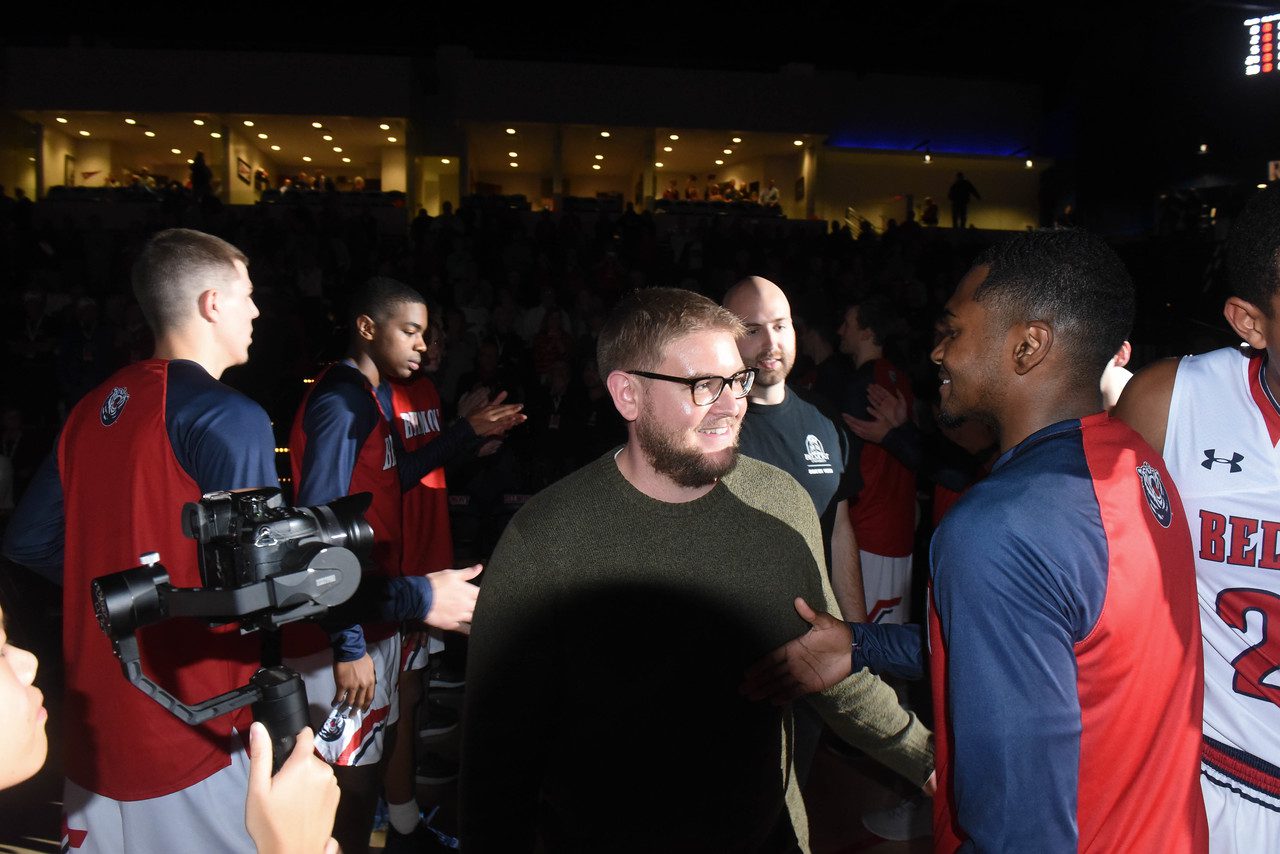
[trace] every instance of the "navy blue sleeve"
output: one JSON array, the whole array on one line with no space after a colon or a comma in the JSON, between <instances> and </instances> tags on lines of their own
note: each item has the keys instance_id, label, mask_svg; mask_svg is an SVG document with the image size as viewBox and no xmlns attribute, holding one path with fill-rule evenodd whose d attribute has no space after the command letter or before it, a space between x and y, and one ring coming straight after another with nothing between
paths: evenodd
<instances>
[{"instance_id":1,"label":"navy blue sleeve","mask_svg":"<svg viewBox=\"0 0 1280 854\"><path fill-rule=\"evenodd\" d=\"M922 464L923 452L921 432L913 421L909 420L903 424L890 430L881 442L882 446L905 466L913 472L919 472Z\"/></svg>"},{"instance_id":2,"label":"navy blue sleeve","mask_svg":"<svg viewBox=\"0 0 1280 854\"><path fill-rule=\"evenodd\" d=\"M17 564L32 569L61 585L65 522L61 484L57 464L57 441L55 446L38 469L9 521L4 537L3 552L5 557Z\"/></svg>"},{"instance_id":3,"label":"navy blue sleeve","mask_svg":"<svg viewBox=\"0 0 1280 854\"><path fill-rule=\"evenodd\" d=\"M1044 495L1029 487L1025 478L1005 478L998 486L980 482L947 516L930 546L933 593L946 650L948 720L954 737L953 780L956 817L975 851L1075 852L1081 722L1074 643L1080 639L1080 626L1088 621L1080 589L1059 561L1096 553L1098 541L1045 516ZM1059 502L1089 498L1059 493Z\"/></svg>"},{"instance_id":4,"label":"navy blue sleeve","mask_svg":"<svg viewBox=\"0 0 1280 854\"><path fill-rule=\"evenodd\" d=\"M234 489L278 486L275 459L275 442L269 418L261 406L213 378L195 363L174 360L169 367L165 416L171 446L180 465L196 482L202 493Z\"/></svg>"},{"instance_id":5,"label":"navy blue sleeve","mask_svg":"<svg viewBox=\"0 0 1280 854\"><path fill-rule=\"evenodd\" d=\"M312 506L326 503L349 494L352 477L360 451L382 417L377 404L360 381L344 374L355 369L338 364L324 376L308 401L303 417L306 446L295 501L299 506ZM351 610L342 610L320 621L322 627L329 633L335 661L344 662L359 659L367 652L359 617L350 616Z\"/></svg>"},{"instance_id":6,"label":"navy blue sleeve","mask_svg":"<svg viewBox=\"0 0 1280 854\"><path fill-rule=\"evenodd\" d=\"M852 657L852 669L854 673L865 667L877 675L887 675L907 681L916 681L923 677L925 664L924 653L925 639L923 625L916 624L862 623L849 623L853 638Z\"/></svg>"},{"instance_id":7,"label":"navy blue sleeve","mask_svg":"<svg viewBox=\"0 0 1280 854\"><path fill-rule=\"evenodd\" d=\"M476 447L478 437L466 419L462 418L452 423L431 441L412 452L405 450L399 429L393 430L402 491L407 492L419 483L425 475L454 461L460 456Z\"/></svg>"},{"instance_id":8,"label":"navy blue sleeve","mask_svg":"<svg viewBox=\"0 0 1280 854\"><path fill-rule=\"evenodd\" d=\"M360 451L382 417L375 402L366 389L353 382L331 381L327 374L309 400L303 419L303 429L306 435L306 445L296 499L297 504L304 506L323 504L349 494L351 480ZM344 366L336 366L331 372L341 370Z\"/></svg>"}]
</instances>

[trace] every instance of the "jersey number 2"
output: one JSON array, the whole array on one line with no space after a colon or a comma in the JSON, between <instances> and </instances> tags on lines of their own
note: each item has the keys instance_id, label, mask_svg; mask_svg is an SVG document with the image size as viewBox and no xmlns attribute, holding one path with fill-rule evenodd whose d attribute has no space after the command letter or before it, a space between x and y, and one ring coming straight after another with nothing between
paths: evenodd
<instances>
[{"instance_id":1,"label":"jersey number 2","mask_svg":"<svg viewBox=\"0 0 1280 854\"><path fill-rule=\"evenodd\" d=\"M1236 672L1233 681L1233 689L1238 693L1280 705L1280 687L1265 684L1264 679L1280 670L1280 595L1257 589L1237 588L1222 591L1217 598L1217 613L1228 625L1242 632L1246 630L1246 618L1249 611L1256 611L1262 616L1262 641L1244 650L1232 663Z\"/></svg>"}]
</instances>

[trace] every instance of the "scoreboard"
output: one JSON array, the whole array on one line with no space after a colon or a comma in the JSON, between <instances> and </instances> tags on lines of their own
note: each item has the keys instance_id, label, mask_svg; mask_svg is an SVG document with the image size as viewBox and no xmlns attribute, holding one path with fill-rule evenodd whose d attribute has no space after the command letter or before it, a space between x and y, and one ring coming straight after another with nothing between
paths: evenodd
<instances>
[{"instance_id":1,"label":"scoreboard","mask_svg":"<svg viewBox=\"0 0 1280 854\"><path fill-rule=\"evenodd\" d=\"M1280 31L1280 13L1251 18L1244 21L1247 34L1248 48L1244 63L1246 76L1262 74L1280 74L1277 70L1277 36Z\"/></svg>"}]
</instances>

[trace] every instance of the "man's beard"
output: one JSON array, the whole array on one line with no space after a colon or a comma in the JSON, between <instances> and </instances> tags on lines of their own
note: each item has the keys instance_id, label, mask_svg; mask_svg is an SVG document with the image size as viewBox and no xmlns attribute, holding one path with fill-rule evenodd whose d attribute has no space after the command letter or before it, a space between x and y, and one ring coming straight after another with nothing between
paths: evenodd
<instances>
[{"instance_id":1,"label":"man's beard","mask_svg":"<svg viewBox=\"0 0 1280 854\"><path fill-rule=\"evenodd\" d=\"M794 365L794 358L787 359L787 354L779 354L779 366L776 370L767 371L760 366L761 359L757 358L754 366L757 371L755 385L762 388L769 387L785 382Z\"/></svg>"},{"instance_id":2,"label":"man's beard","mask_svg":"<svg viewBox=\"0 0 1280 854\"><path fill-rule=\"evenodd\" d=\"M680 432L666 432L660 429L651 415L643 414L636 421L637 438L641 450L655 471L666 476L679 486L687 488L696 488L711 485L732 470L736 464L738 456L738 443L736 434L733 445L714 454L709 454L677 444Z\"/></svg>"}]
</instances>

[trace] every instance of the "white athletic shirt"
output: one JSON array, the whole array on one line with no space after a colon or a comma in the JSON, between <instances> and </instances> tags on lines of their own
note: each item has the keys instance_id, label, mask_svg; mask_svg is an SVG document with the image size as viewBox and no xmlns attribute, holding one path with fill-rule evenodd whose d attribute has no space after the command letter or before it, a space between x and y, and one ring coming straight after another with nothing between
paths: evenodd
<instances>
[{"instance_id":1,"label":"white athletic shirt","mask_svg":"<svg viewBox=\"0 0 1280 854\"><path fill-rule=\"evenodd\" d=\"M1260 378L1266 358L1230 347L1203 355L1183 358L1178 367L1169 413L1163 457L1179 491L1193 536L1205 662L1204 734L1206 763L1222 760L1237 780L1280 777L1280 682L1280 450L1280 409Z\"/></svg>"}]
</instances>

